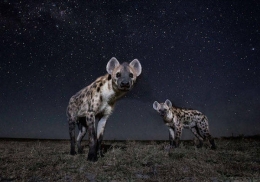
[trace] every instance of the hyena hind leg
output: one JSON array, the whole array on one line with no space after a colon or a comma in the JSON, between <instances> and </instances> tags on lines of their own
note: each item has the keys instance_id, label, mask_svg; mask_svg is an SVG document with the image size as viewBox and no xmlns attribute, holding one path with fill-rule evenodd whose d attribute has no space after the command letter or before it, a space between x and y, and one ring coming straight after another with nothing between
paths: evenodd
<instances>
[{"instance_id":1,"label":"hyena hind leg","mask_svg":"<svg viewBox=\"0 0 260 182\"><path fill-rule=\"evenodd\" d=\"M178 148L180 144L180 138L178 137L176 137L174 141L176 146L176 148Z\"/></svg>"},{"instance_id":2,"label":"hyena hind leg","mask_svg":"<svg viewBox=\"0 0 260 182\"><path fill-rule=\"evenodd\" d=\"M204 134L205 137L209 142L211 146L209 147L213 150L217 149L216 148L215 142L213 137L211 136L209 132L208 132Z\"/></svg>"},{"instance_id":3,"label":"hyena hind leg","mask_svg":"<svg viewBox=\"0 0 260 182\"><path fill-rule=\"evenodd\" d=\"M192 132L199 141L199 144L197 144L197 148L201 148L203 145L203 139L200 134L197 127L192 127L191 130Z\"/></svg>"},{"instance_id":4,"label":"hyena hind leg","mask_svg":"<svg viewBox=\"0 0 260 182\"><path fill-rule=\"evenodd\" d=\"M81 154L83 153L83 147L81 146L81 142L84 137L86 134L86 124L83 124L86 122L81 122L79 121L78 125L79 133L77 139L77 141L78 153Z\"/></svg>"},{"instance_id":5,"label":"hyena hind leg","mask_svg":"<svg viewBox=\"0 0 260 182\"><path fill-rule=\"evenodd\" d=\"M71 145L70 148L71 146L70 153L71 155L75 155L76 154L75 149L75 122L76 124L75 120L69 119L69 127L70 141Z\"/></svg>"},{"instance_id":6,"label":"hyena hind leg","mask_svg":"<svg viewBox=\"0 0 260 182\"><path fill-rule=\"evenodd\" d=\"M90 161L94 162L97 161L97 137L95 127L95 117L93 112L89 112L86 117L87 128L88 128L87 130L89 138L89 151L87 160Z\"/></svg>"}]
</instances>

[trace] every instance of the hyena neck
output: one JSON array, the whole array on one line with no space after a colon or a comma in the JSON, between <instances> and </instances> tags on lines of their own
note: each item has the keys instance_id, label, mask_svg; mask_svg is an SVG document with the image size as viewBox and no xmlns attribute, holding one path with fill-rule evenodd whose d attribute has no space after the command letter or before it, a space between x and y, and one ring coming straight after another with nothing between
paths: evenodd
<instances>
[{"instance_id":1,"label":"hyena neck","mask_svg":"<svg viewBox=\"0 0 260 182\"><path fill-rule=\"evenodd\" d=\"M172 123L173 121L173 116L172 112L168 111L165 117L164 118L165 123Z\"/></svg>"},{"instance_id":2,"label":"hyena neck","mask_svg":"<svg viewBox=\"0 0 260 182\"><path fill-rule=\"evenodd\" d=\"M110 77L112 76L108 74L103 77L106 78L107 81L105 83L103 87L102 94L103 99L107 101L110 105L114 105L114 103L124 95L128 92L121 91L118 89L117 88L115 84L114 85L112 78Z\"/></svg>"}]
</instances>

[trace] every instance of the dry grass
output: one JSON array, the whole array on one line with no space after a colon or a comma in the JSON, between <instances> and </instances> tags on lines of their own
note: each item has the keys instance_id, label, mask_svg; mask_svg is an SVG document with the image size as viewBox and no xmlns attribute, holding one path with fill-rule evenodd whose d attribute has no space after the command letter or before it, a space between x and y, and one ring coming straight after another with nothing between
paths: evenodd
<instances>
[{"instance_id":1,"label":"dry grass","mask_svg":"<svg viewBox=\"0 0 260 182\"><path fill-rule=\"evenodd\" d=\"M20 140L0 140L0 181L27 181L31 182L58 181L155 181L236 181L260 181L260 143L259 139L249 139L241 138L236 140L226 139L220 139L216 140L217 150L213 151L204 147L200 149L195 148L192 141L185 141L181 143L180 148L176 149L169 149L168 142L156 142L152 141L146 142L131 141L119 142L114 142L104 141L105 147L110 146L104 158L99 158L98 162L93 163L87 161L87 141L84 142L85 148L85 153L80 155L73 156L69 155L69 141L33 140L24 141Z\"/></svg>"}]
</instances>

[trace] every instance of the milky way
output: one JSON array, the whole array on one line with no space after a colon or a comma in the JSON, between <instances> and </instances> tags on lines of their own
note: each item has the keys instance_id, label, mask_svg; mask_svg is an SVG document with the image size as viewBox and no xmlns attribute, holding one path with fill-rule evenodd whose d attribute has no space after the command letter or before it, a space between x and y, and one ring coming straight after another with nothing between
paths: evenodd
<instances>
[{"instance_id":1,"label":"milky way","mask_svg":"<svg viewBox=\"0 0 260 182\"><path fill-rule=\"evenodd\" d=\"M108 121L105 133L104 139L168 139L168 131L161 118L152 108L152 104L155 100L162 102L169 98L176 106L198 109L208 116L212 135L216 137L235 135L254 135L260 133L260 101L260 80L259 64L260 52L259 2L253 1L194 1L190 0L172 1L102 1L98 2L62 1L48 1L43 3L36 1L21 2L5 0L0 3L1 50L0 77L0 137L27 138L69 138L66 116L66 108L70 97L82 88L86 86L100 76L106 74L105 65L111 57L115 57L121 62L130 61L136 58L142 63L143 71L134 89L118 102L113 114ZM191 137L189 130L184 132L183 139Z\"/></svg>"}]
</instances>

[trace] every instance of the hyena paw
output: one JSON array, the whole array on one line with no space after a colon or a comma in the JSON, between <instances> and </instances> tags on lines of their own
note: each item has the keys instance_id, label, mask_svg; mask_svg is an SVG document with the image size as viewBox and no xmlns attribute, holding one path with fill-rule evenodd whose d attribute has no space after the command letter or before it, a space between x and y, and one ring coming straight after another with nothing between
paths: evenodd
<instances>
[{"instance_id":1,"label":"hyena paw","mask_svg":"<svg viewBox=\"0 0 260 182\"><path fill-rule=\"evenodd\" d=\"M201 140L197 146L195 147L200 148L203 146L203 142Z\"/></svg>"},{"instance_id":2,"label":"hyena paw","mask_svg":"<svg viewBox=\"0 0 260 182\"><path fill-rule=\"evenodd\" d=\"M76 154L75 150L71 150L70 153L70 155L76 155Z\"/></svg>"},{"instance_id":3,"label":"hyena paw","mask_svg":"<svg viewBox=\"0 0 260 182\"><path fill-rule=\"evenodd\" d=\"M83 153L83 148L81 147L82 148L78 148L78 153L81 154Z\"/></svg>"},{"instance_id":4,"label":"hyena paw","mask_svg":"<svg viewBox=\"0 0 260 182\"><path fill-rule=\"evenodd\" d=\"M93 154L88 154L88 156L87 160L92 162L96 162L97 160L97 155Z\"/></svg>"},{"instance_id":5,"label":"hyena paw","mask_svg":"<svg viewBox=\"0 0 260 182\"><path fill-rule=\"evenodd\" d=\"M215 145L212 145L211 148L212 150L216 150L217 149Z\"/></svg>"},{"instance_id":6,"label":"hyena paw","mask_svg":"<svg viewBox=\"0 0 260 182\"><path fill-rule=\"evenodd\" d=\"M98 154L100 157L104 157L103 151L101 149L99 152L98 150Z\"/></svg>"},{"instance_id":7,"label":"hyena paw","mask_svg":"<svg viewBox=\"0 0 260 182\"><path fill-rule=\"evenodd\" d=\"M164 150L168 151L172 149L175 149L176 147L176 146L168 144L169 145L164 145Z\"/></svg>"}]
</instances>

